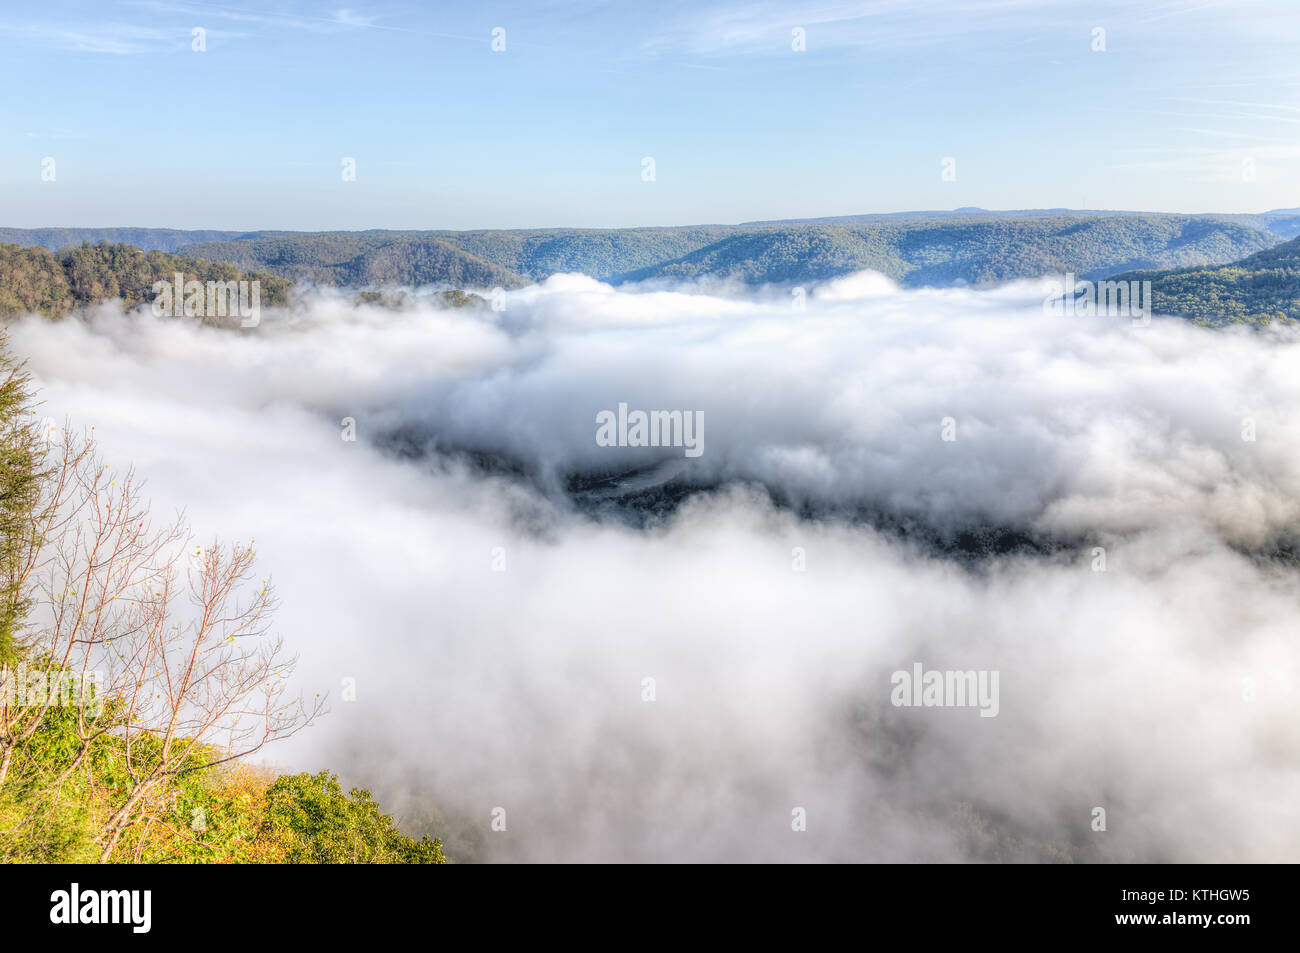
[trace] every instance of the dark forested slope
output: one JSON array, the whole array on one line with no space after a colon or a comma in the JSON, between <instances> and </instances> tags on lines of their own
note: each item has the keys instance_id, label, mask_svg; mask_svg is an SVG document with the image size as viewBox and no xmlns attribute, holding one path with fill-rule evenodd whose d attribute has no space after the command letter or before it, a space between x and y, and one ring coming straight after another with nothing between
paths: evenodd
<instances>
[{"instance_id":1,"label":"dark forested slope","mask_svg":"<svg viewBox=\"0 0 1300 953\"><path fill-rule=\"evenodd\" d=\"M1276 322L1300 320L1300 237L1226 265L1194 267L1160 271L1137 271L1118 276L1125 280L1152 281L1153 309L1156 313L1183 316L1202 324L1217 325L1239 323L1266 325Z\"/></svg>"}]
</instances>

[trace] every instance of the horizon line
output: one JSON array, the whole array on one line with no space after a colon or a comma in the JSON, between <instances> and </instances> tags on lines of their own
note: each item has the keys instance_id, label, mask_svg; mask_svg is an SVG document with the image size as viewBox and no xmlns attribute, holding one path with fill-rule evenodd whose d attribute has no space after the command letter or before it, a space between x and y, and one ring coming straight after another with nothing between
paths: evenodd
<instances>
[{"instance_id":1,"label":"horizon line","mask_svg":"<svg viewBox=\"0 0 1300 953\"><path fill-rule=\"evenodd\" d=\"M1300 216L1300 207L1245 211L1174 212L1146 209L1078 209L1066 207L991 209L974 206L963 206L951 209L920 209L889 212L858 212L839 215L747 220L733 223L720 222L667 225L627 225L623 226L577 225L510 226L496 227L364 226L325 228L288 228L270 227L236 228L216 226L132 225L0 225L0 230L31 231L56 230L92 230L129 229L154 231L192 232L213 231L246 234L281 232L307 234L386 232L452 233L461 232L591 231L668 230L695 228L734 228L788 224L811 224L832 223L840 220L935 215L1010 215L1040 213L1107 215L1160 215L1193 217L1248 216L1294 213Z\"/></svg>"}]
</instances>

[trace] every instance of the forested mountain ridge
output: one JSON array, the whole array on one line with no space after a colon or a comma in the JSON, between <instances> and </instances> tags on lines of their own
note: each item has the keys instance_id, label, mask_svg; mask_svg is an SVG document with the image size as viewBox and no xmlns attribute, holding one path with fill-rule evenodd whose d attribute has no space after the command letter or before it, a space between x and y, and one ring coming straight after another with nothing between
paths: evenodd
<instances>
[{"instance_id":1,"label":"forested mountain ridge","mask_svg":"<svg viewBox=\"0 0 1300 953\"><path fill-rule=\"evenodd\" d=\"M1244 324L1261 325L1300 320L1300 237L1225 265L1192 267L1158 271L1135 271L1116 276L1117 280L1150 281L1154 313L1181 316L1206 325Z\"/></svg>"},{"instance_id":2,"label":"forested mountain ridge","mask_svg":"<svg viewBox=\"0 0 1300 953\"><path fill-rule=\"evenodd\" d=\"M421 285L444 284L459 288L518 288L530 283L529 278L428 233L271 233L234 241L187 245L186 255L247 269L264 270L295 281L354 288L388 285Z\"/></svg>"},{"instance_id":3,"label":"forested mountain ridge","mask_svg":"<svg viewBox=\"0 0 1300 953\"><path fill-rule=\"evenodd\" d=\"M1139 217L1162 214L1127 210L1073 210L1064 208L1013 210L991 210L975 207L954 209L895 213L879 213L799 219L745 222L740 226L839 225L880 224L905 220L927 221L937 223L969 222L995 220L1045 218L1065 216L1110 217ZM1225 221L1243 225L1287 239L1300 235L1300 209L1274 209L1260 213L1202 213L1186 216L1195 219Z\"/></svg>"},{"instance_id":4,"label":"forested mountain ridge","mask_svg":"<svg viewBox=\"0 0 1300 953\"><path fill-rule=\"evenodd\" d=\"M710 226L664 229L437 232L291 233L188 246L186 254L270 271L289 278L352 286L398 280L411 284L446 284L468 287L515 287L559 272L576 271L607 282L655 279L735 278L750 283L820 280L865 269L878 270L908 286L991 283L1066 271L1097 278L1125 270L1225 263L1276 244L1276 234L1222 219L1169 215L1062 215L1009 218L995 216L948 220L914 217L861 225Z\"/></svg>"},{"instance_id":5,"label":"forested mountain ridge","mask_svg":"<svg viewBox=\"0 0 1300 953\"><path fill-rule=\"evenodd\" d=\"M356 288L442 284L457 288L519 287L558 271L606 271L725 233L723 237L671 260L624 273L610 280L730 278L752 283L818 281L869 268L911 287L959 284L990 285L1020 278L1072 272L1079 277L1151 281L1155 313L1180 315L1202 324L1251 323L1300 320L1300 237L1223 262L1236 248L1262 244L1266 239L1243 225L1186 217L1063 220L1044 215L1032 220L871 227L815 226L758 229L729 236L724 229L559 233L531 232L470 232L432 240L422 233L287 233L213 245L189 245L186 251L219 254L220 259L142 250L126 244L83 245L53 253L41 246L0 245L0 316L32 312L58 317L107 299L121 299L129 308L152 300L155 281L172 281L176 272L198 282L260 280L262 304L287 305L292 276L310 282ZM491 263L486 254L508 260L518 271ZM460 295L451 305L478 303L477 297ZM458 240L483 255L456 247Z\"/></svg>"},{"instance_id":6,"label":"forested mountain ridge","mask_svg":"<svg viewBox=\"0 0 1300 953\"><path fill-rule=\"evenodd\" d=\"M978 285L1068 271L1084 277L1106 277L1121 271L1222 264L1237 260L1300 233L1300 211L1282 210L1254 215L1199 215L1051 210L1008 212L966 210L851 216L831 219L663 228L478 230L474 231L219 232L137 229L0 229L0 240L46 245L68 236L131 236L141 248L183 248L187 257L261 270L291 280L346 287L373 287L386 284L439 285L462 288L518 287L559 272L578 272L606 281L723 277L754 283L817 280L871 268L913 287L965 282Z\"/></svg>"},{"instance_id":7,"label":"forested mountain ridge","mask_svg":"<svg viewBox=\"0 0 1300 953\"><path fill-rule=\"evenodd\" d=\"M132 227L90 228L66 228L58 227L23 229L0 227L0 243L43 246L51 251L58 251L66 247L79 245L83 243L94 244L101 242L130 244L147 251L155 250L174 253L184 246L202 242L216 242L238 238L248 233L233 231Z\"/></svg>"}]
</instances>

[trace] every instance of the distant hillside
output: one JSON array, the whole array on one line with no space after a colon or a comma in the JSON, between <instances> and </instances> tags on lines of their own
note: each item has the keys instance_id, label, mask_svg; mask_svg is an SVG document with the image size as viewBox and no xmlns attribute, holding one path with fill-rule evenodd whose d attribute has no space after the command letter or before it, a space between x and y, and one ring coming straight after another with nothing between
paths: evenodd
<instances>
[{"instance_id":1,"label":"distant hillside","mask_svg":"<svg viewBox=\"0 0 1300 953\"><path fill-rule=\"evenodd\" d=\"M1245 224L1214 218L1174 215L1035 215L1013 218L994 215L935 215L883 216L869 224L726 226L609 230L542 230L538 231L265 233L225 242L188 245L186 254L268 271L290 278L334 285L362 286L386 283L444 284L456 287L514 287L568 270L613 282L653 279L735 278L751 283L814 281L866 269L878 270L909 286L947 285L960 281L979 285L1067 271L1092 278L1136 268L1161 268L1229 262L1277 243L1277 235Z\"/></svg>"},{"instance_id":2,"label":"distant hillside","mask_svg":"<svg viewBox=\"0 0 1300 953\"><path fill-rule=\"evenodd\" d=\"M672 261L623 276L632 280L659 277L692 278L706 275L739 278L749 282L817 280L867 268L878 270L908 286L948 285L959 281L979 285L1070 271L1085 277L1100 277L1136 267L1163 267L1224 262L1274 245L1276 237L1246 226L1212 219L1167 215L1058 215L1007 219L990 217L914 220L851 226L817 225L768 227L746 231Z\"/></svg>"},{"instance_id":3,"label":"distant hillside","mask_svg":"<svg viewBox=\"0 0 1300 953\"><path fill-rule=\"evenodd\" d=\"M1226 215L1218 217L1252 227L1271 232L1285 239L1300 236L1300 209L1280 209L1256 215Z\"/></svg>"},{"instance_id":4,"label":"distant hillside","mask_svg":"<svg viewBox=\"0 0 1300 953\"><path fill-rule=\"evenodd\" d=\"M941 286L961 282L980 285L1067 271L1090 278L1107 277L1121 271L1224 264L1257 252L1300 232L1300 213L1291 209L1252 215L1201 216L1049 210L1006 212L966 209L947 212L917 212L805 221L663 228L490 230L486 231L204 232L141 229L0 231L26 244L50 244L65 234L137 235L132 241L144 248L181 247L187 256L267 272L290 280L357 288L399 284L467 288L518 287L558 272L580 272L610 282L653 279L735 278L750 283L815 281L869 268L878 270L908 286Z\"/></svg>"},{"instance_id":5,"label":"distant hillside","mask_svg":"<svg viewBox=\"0 0 1300 953\"><path fill-rule=\"evenodd\" d=\"M973 207L952 210L937 210L916 212L884 213L783 220L748 222L741 226L785 226L802 224L843 225L877 224L909 219L913 220L950 223L954 221L1001 220L1070 216L1075 217L1116 217L1125 216L1150 217L1156 213L1121 210L1072 210L1064 208L996 211ZM1300 209L1278 209L1260 213L1212 213L1189 216L1194 218L1233 222L1287 239L1300 235Z\"/></svg>"},{"instance_id":6,"label":"distant hillside","mask_svg":"<svg viewBox=\"0 0 1300 953\"><path fill-rule=\"evenodd\" d=\"M352 286L399 282L411 284L447 284L459 287L518 287L560 272L580 272L607 280L680 257L735 231L730 226L690 228L657 228L614 230L518 230L447 232L399 232L263 233L229 242L196 244L186 248L187 254L248 267L264 268L295 279L306 279L324 284Z\"/></svg>"},{"instance_id":7,"label":"distant hillside","mask_svg":"<svg viewBox=\"0 0 1300 953\"><path fill-rule=\"evenodd\" d=\"M552 274L563 272L579 272L605 280L616 280L621 276L679 258L735 233L735 226L700 226L672 228L643 228L612 230L556 230L476 231L439 234L442 240L534 280L541 280Z\"/></svg>"},{"instance_id":8,"label":"distant hillside","mask_svg":"<svg viewBox=\"0 0 1300 953\"><path fill-rule=\"evenodd\" d=\"M267 271L293 280L333 286L360 287L397 284L408 285L446 284L458 288L520 287L530 283L529 278L426 233L342 232L334 233L266 233L236 241L187 245L186 255Z\"/></svg>"},{"instance_id":9,"label":"distant hillside","mask_svg":"<svg viewBox=\"0 0 1300 953\"><path fill-rule=\"evenodd\" d=\"M240 237L246 233L227 231L119 227L115 228L46 228L30 229L0 228L0 243L12 243L22 245L38 245L54 251L84 243L95 244L102 242L131 244L145 251L154 250L174 252L185 246L200 242L216 242Z\"/></svg>"},{"instance_id":10,"label":"distant hillside","mask_svg":"<svg viewBox=\"0 0 1300 953\"><path fill-rule=\"evenodd\" d=\"M1203 324L1257 323L1300 320L1300 238L1277 244L1274 236L1241 222L1203 216L1037 214L1011 219L975 212L885 217L866 225L809 224L661 229L426 232L257 233L227 241L187 244L184 257L116 242L67 247L55 254L42 245L0 244L0 316L28 312L57 316L106 299L120 298L130 307L153 299L152 285L179 272L196 281L260 280L262 304L286 305L292 279L357 289L441 285L456 289L516 288L558 272L582 272L607 281L728 278L756 284L822 280L865 269L876 270L907 286L990 285L1020 278L1072 272L1082 278L1112 277L1151 281L1156 313L1181 315ZM449 306L481 304L480 298L447 291ZM1284 222L1289 210L1269 214Z\"/></svg>"},{"instance_id":11,"label":"distant hillside","mask_svg":"<svg viewBox=\"0 0 1300 953\"><path fill-rule=\"evenodd\" d=\"M1300 320L1300 237L1226 265L1158 271L1136 271L1117 276L1124 280L1151 280L1154 313L1187 317L1200 324L1213 325L1240 323L1259 325Z\"/></svg>"},{"instance_id":12,"label":"distant hillside","mask_svg":"<svg viewBox=\"0 0 1300 953\"><path fill-rule=\"evenodd\" d=\"M287 305L290 281L262 272L245 273L230 265L154 251L145 252L128 244L102 244L65 248L56 255L43 247L0 244L0 316L35 312L51 317L61 317L78 308L110 299L121 299L130 307L154 300L153 285L158 281L172 281L179 271L185 280L216 281L260 280L260 303L264 305Z\"/></svg>"}]
</instances>

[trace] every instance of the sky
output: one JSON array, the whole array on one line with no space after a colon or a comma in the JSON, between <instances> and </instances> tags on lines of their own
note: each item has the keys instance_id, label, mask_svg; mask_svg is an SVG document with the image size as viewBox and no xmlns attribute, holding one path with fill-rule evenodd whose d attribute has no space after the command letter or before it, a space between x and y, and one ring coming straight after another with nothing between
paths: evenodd
<instances>
[{"instance_id":1,"label":"sky","mask_svg":"<svg viewBox=\"0 0 1300 953\"><path fill-rule=\"evenodd\" d=\"M1293 0L1157 0L1149 3L1048 0L869 0L864 2L622 3L573 0L521 3L328 3L74 2L51 0L39 5L0 4L0 80L11 93L0 100L0 225L285 229L587 227L700 224L962 207L1135 209L1174 212L1248 212L1300 205L1293 185L1300 177L1300 14Z\"/></svg>"}]
</instances>

